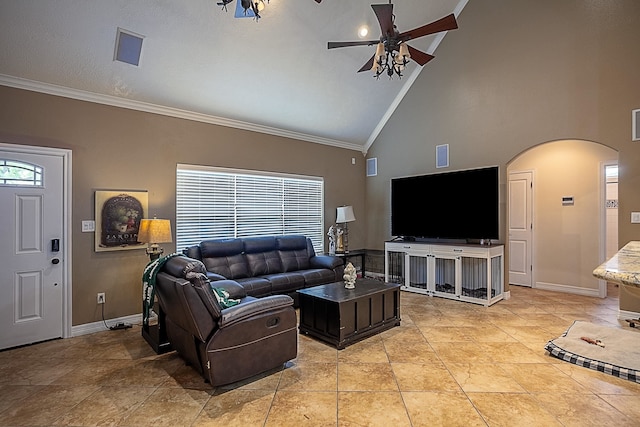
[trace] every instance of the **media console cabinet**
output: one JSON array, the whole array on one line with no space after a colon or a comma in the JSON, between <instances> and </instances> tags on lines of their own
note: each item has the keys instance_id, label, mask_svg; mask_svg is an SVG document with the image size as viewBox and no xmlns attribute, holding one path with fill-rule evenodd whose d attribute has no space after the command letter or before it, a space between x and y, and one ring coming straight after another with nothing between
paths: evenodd
<instances>
[{"instance_id":1,"label":"media console cabinet","mask_svg":"<svg viewBox=\"0 0 640 427\"><path fill-rule=\"evenodd\" d=\"M403 290L489 306L503 299L504 281L504 245L449 244L397 241L387 241L385 245L385 281L400 283Z\"/></svg>"}]
</instances>

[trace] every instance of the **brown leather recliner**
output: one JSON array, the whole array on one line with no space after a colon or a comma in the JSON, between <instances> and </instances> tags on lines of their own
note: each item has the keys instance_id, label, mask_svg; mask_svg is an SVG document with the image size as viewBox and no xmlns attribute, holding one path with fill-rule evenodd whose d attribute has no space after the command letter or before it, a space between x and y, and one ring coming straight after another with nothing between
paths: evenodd
<instances>
[{"instance_id":1,"label":"brown leather recliner","mask_svg":"<svg viewBox=\"0 0 640 427\"><path fill-rule=\"evenodd\" d=\"M227 308L221 307L207 278L205 266L200 261L183 256L177 256L166 261L156 279L156 294L161 308L166 316L166 332L174 349L213 386L221 385L239 381L278 367L297 356L297 341L296 316L291 296L277 295L259 298L247 296L243 287L231 280L214 281L215 288L224 288L232 299L240 299L240 304Z\"/></svg>"}]
</instances>

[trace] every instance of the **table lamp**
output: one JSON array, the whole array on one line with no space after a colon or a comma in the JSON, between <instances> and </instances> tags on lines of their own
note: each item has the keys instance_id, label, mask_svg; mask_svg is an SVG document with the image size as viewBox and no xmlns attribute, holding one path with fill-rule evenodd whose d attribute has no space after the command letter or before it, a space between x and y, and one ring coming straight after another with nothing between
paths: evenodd
<instances>
[{"instance_id":1,"label":"table lamp","mask_svg":"<svg viewBox=\"0 0 640 427\"><path fill-rule=\"evenodd\" d=\"M172 242L172 238L170 220L162 219L158 219L154 217L153 219L142 219L140 223L138 234L138 241L144 243L148 243L148 246L146 250L147 255L149 255L151 261L158 259L163 254L163 248L159 247L159 243L167 243Z\"/></svg>"},{"instance_id":2,"label":"table lamp","mask_svg":"<svg viewBox=\"0 0 640 427\"><path fill-rule=\"evenodd\" d=\"M337 207L336 220L336 224L344 224L344 226L338 230L338 245L336 252L341 253L348 253L348 222L355 221L355 218L352 206L343 206Z\"/></svg>"}]
</instances>

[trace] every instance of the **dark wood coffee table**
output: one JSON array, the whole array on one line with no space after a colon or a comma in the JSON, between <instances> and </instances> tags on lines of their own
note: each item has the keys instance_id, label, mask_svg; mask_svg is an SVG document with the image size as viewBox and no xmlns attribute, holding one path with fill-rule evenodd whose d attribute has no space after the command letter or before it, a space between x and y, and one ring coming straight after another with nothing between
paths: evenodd
<instances>
[{"instance_id":1,"label":"dark wood coffee table","mask_svg":"<svg viewBox=\"0 0 640 427\"><path fill-rule=\"evenodd\" d=\"M364 278L356 280L356 289L346 289L343 282L339 282L298 290L300 319L299 332L313 336L331 344L341 349L360 340L396 326L400 326L400 285L388 283L371 279Z\"/></svg>"}]
</instances>

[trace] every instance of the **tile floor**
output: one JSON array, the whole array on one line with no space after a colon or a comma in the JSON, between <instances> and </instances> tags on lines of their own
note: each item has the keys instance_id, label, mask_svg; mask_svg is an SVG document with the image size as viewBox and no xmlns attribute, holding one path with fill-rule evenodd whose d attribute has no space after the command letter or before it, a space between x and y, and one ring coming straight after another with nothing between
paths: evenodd
<instances>
[{"instance_id":1,"label":"tile floor","mask_svg":"<svg viewBox=\"0 0 640 427\"><path fill-rule=\"evenodd\" d=\"M486 307L403 292L401 297L402 325L340 351L308 337L299 336L299 355L284 368L243 383L212 389L174 354L155 355L140 336L140 328L103 332L0 352L0 426L390 426L640 426L640 385L548 357L543 348L547 341L557 337L577 319L633 330L617 319L617 290L612 287L610 298L600 299L511 286L511 299Z\"/></svg>"}]
</instances>

